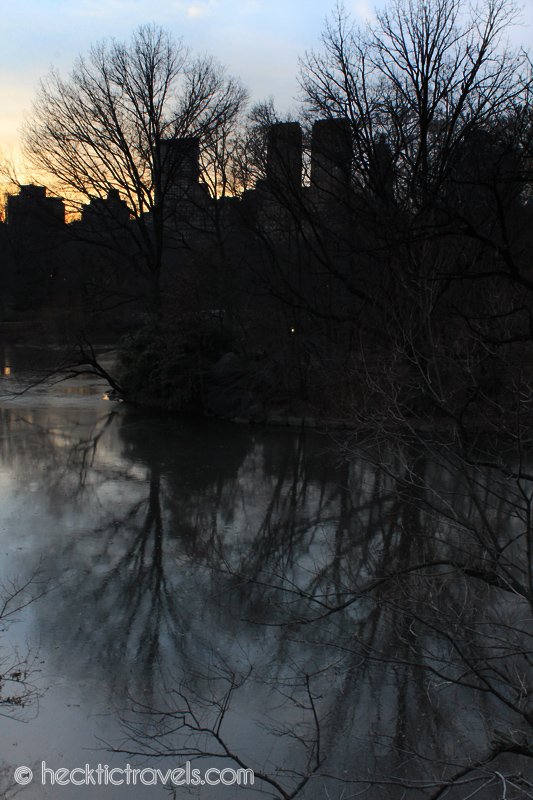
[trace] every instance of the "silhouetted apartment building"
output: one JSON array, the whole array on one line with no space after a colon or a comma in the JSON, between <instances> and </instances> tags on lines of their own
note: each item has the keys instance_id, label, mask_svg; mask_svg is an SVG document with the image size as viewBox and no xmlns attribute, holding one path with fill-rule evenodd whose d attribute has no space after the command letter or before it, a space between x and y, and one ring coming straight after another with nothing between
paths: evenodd
<instances>
[{"instance_id":1,"label":"silhouetted apartment building","mask_svg":"<svg viewBox=\"0 0 533 800\"><path fill-rule=\"evenodd\" d=\"M195 186L199 184L200 174L200 167L199 163L200 153L199 139L195 137L181 137L181 138L162 140L160 146L161 176L161 187L165 197L169 199L180 200Z\"/></svg>"},{"instance_id":2,"label":"silhouetted apartment building","mask_svg":"<svg viewBox=\"0 0 533 800\"><path fill-rule=\"evenodd\" d=\"M292 192L298 192L302 184L302 132L300 124L296 122L288 122L273 124L269 131L267 141L266 184L277 193L283 188Z\"/></svg>"},{"instance_id":3,"label":"silhouetted apartment building","mask_svg":"<svg viewBox=\"0 0 533 800\"><path fill-rule=\"evenodd\" d=\"M109 233L115 230L121 230L128 224L130 217L130 210L126 202L122 200L117 189L110 189L106 198L94 198L87 204L83 206L81 216L81 222L83 226L90 228L95 231L100 231Z\"/></svg>"},{"instance_id":4,"label":"silhouetted apartment building","mask_svg":"<svg viewBox=\"0 0 533 800\"><path fill-rule=\"evenodd\" d=\"M347 201L351 182L352 152L351 132L349 120L342 118L315 121L313 125L311 143L311 166L310 185L319 195L320 199L326 202L333 200L340 201Z\"/></svg>"},{"instance_id":5,"label":"silhouetted apartment building","mask_svg":"<svg viewBox=\"0 0 533 800\"><path fill-rule=\"evenodd\" d=\"M215 275L213 286L237 280L247 289L263 275L268 286L276 269L280 280L294 281L296 272L313 293L324 294L322 275L324 263L335 261L335 269L342 271L344 254L352 251L356 230L353 176L352 133L348 119L317 120L306 135L298 122L276 123L266 132L261 174L254 189L236 198L213 198L202 180L202 155L200 140L193 136L162 140L154 165L155 207L161 215L148 212L136 219L124 196L116 188L83 206L80 218L66 226L63 200L47 196L46 187L22 186L18 195L8 197L6 228L11 230L19 274L49 281L58 274L54 244L62 239L52 232L60 226L65 242L63 260L67 276L60 279L65 285L87 286L87 294L103 287L127 293L139 289L137 254L161 233L154 228L163 225L164 235L162 281L170 285L183 269L196 276L206 275L205 284L209 284L209 263Z\"/></svg>"},{"instance_id":6,"label":"silhouetted apartment building","mask_svg":"<svg viewBox=\"0 0 533 800\"><path fill-rule=\"evenodd\" d=\"M56 226L65 224L65 206L61 198L47 196L47 187L30 184L21 186L18 195L8 195L6 213L6 220L8 225L15 225L23 223L25 225L45 225Z\"/></svg>"},{"instance_id":7,"label":"silhouetted apartment building","mask_svg":"<svg viewBox=\"0 0 533 800\"><path fill-rule=\"evenodd\" d=\"M190 244L205 233L209 218L209 207L211 200L208 188L200 179L200 143L198 137L177 137L179 138L162 140L160 146L160 167L161 171L160 190L163 197L165 226L167 230L181 236L184 241Z\"/></svg>"},{"instance_id":8,"label":"silhouetted apartment building","mask_svg":"<svg viewBox=\"0 0 533 800\"><path fill-rule=\"evenodd\" d=\"M48 197L46 187L30 184L21 186L18 194L8 196L6 208L5 245L5 267L10 300L16 307L28 309L50 301L57 295L58 281L64 282L62 271L66 228L65 221L65 207L62 198Z\"/></svg>"}]
</instances>

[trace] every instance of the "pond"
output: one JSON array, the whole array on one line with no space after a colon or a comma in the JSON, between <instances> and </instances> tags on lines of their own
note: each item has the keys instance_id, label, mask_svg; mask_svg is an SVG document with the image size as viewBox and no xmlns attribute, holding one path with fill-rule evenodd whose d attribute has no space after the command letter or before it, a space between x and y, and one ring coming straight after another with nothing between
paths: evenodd
<instances>
[{"instance_id":1,"label":"pond","mask_svg":"<svg viewBox=\"0 0 533 800\"><path fill-rule=\"evenodd\" d=\"M42 785L42 762L50 769L161 769L161 773L187 764L200 769L249 768L255 771L255 787L199 784L188 787L195 798L248 798L260 796L320 798L431 797L443 779L483 756L495 728L511 728L516 739L522 736L530 675L531 614L527 606L503 594L495 581L471 588L467 570L458 561L478 523L478 509L508 540L506 556L520 565L521 553L512 553L527 508L500 482L497 497L483 472L457 472L451 464L437 463L415 448L341 457L341 449L356 446L323 433L149 414L103 399L106 387L94 377L40 385L18 397L8 394L26 385L41 355L13 350L4 357L0 452L2 583L11 599L2 640L4 698L18 692L21 700L6 704L1 723L4 793L14 790L13 769L22 765L32 768L35 779L20 790L22 798L163 798L170 794L148 771L136 784L64 785ZM467 788L486 798L501 796L493 770ZM467 564L486 569L480 547ZM417 564L431 565L421 577ZM518 700L514 684L525 686ZM462 789L446 797L467 797Z\"/></svg>"}]
</instances>

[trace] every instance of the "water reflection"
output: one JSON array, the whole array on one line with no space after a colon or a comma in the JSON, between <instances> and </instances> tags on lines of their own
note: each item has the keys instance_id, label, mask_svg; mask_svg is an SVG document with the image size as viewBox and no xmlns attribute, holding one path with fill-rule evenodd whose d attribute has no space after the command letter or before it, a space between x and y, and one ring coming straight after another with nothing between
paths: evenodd
<instances>
[{"instance_id":1,"label":"water reflection","mask_svg":"<svg viewBox=\"0 0 533 800\"><path fill-rule=\"evenodd\" d=\"M120 406L107 415L0 410L0 451L12 516L26 527L29 557L62 582L39 606L39 637L51 654L60 642L61 670L73 676L87 673L100 689L94 700L95 709L114 703L128 737L119 744L124 751L236 759L263 774L262 790L278 797L349 797L360 791L369 797L436 797L441 781L463 770L470 792L485 787L477 797L499 797L490 750L500 766L513 756L517 770L530 742L532 630L527 584L528 572L520 526L527 522L529 505L519 486L460 465L413 444L341 463L329 439L311 432L296 434L199 421L146 418ZM447 797L466 797L462 787Z\"/></svg>"},{"instance_id":2,"label":"water reflection","mask_svg":"<svg viewBox=\"0 0 533 800\"><path fill-rule=\"evenodd\" d=\"M0 349L0 375L8 376L11 375L12 348L8 347L3 347L5 348Z\"/></svg>"}]
</instances>

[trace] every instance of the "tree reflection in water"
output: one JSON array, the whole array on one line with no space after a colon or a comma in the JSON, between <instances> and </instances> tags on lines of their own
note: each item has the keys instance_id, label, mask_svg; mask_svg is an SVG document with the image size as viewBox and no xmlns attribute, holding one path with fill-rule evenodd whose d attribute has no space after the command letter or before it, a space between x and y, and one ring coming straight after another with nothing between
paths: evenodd
<instances>
[{"instance_id":1,"label":"tree reflection in water","mask_svg":"<svg viewBox=\"0 0 533 800\"><path fill-rule=\"evenodd\" d=\"M60 616L64 658L82 660L111 685L115 705L121 710L127 740L115 745L126 752L191 757L207 754L253 768L260 777L255 787L275 797L419 797L533 797L526 765L533 754L532 594L530 539L531 483L503 463L469 466L450 444L394 442L341 463L330 439L313 433L292 434L213 423L146 419L123 408L88 429L31 419L33 435L2 442L2 457L16 472L38 470L38 480L50 490L56 517L66 519L75 507L85 519L83 530L46 555L49 572L68 564L70 580L46 600L42 623L45 636ZM23 423L5 419L15 433Z\"/></svg>"}]
</instances>

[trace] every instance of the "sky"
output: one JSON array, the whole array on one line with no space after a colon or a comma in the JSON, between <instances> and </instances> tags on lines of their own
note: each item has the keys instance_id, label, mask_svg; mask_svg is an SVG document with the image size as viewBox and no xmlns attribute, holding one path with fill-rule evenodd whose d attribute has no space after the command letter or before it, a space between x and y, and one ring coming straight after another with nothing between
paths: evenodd
<instances>
[{"instance_id":1,"label":"sky","mask_svg":"<svg viewBox=\"0 0 533 800\"><path fill-rule=\"evenodd\" d=\"M283 112L296 105L298 60L307 50L318 47L325 20L331 11L335 0L0 0L0 149L17 155L20 130L25 114L29 113L38 82L54 66L66 78L78 55L86 53L94 42L113 37L124 42L138 25L154 22L162 26L197 52L210 54L226 65L230 74L238 76L251 91L253 101L263 100L272 95L277 108ZM522 2L524 26L512 32L512 41L533 48L533 0ZM372 17L374 6L383 6L386 0L343 0L346 8L361 24Z\"/></svg>"}]
</instances>

